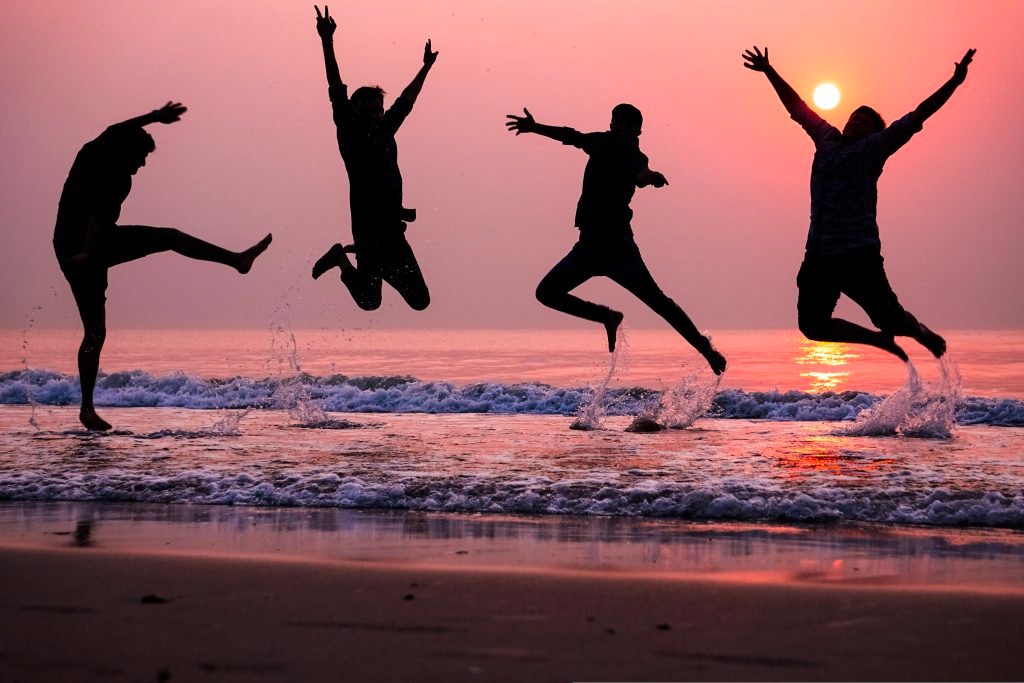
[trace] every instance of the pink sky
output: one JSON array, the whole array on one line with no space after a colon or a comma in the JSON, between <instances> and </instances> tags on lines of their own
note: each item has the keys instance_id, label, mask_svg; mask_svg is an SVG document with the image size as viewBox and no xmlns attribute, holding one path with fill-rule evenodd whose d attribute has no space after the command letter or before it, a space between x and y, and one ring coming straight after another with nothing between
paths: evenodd
<instances>
[{"instance_id":1,"label":"pink sky","mask_svg":"<svg viewBox=\"0 0 1024 683\"><path fill-rule=\"evenodd\" d=\"M1024 3L884 2L545 2L487 3L476 0L347 3L331 6L340 24L336 42L343 79L355 86L375 82L395 97L415 74L428 36L441 55L398 139L407 204L420 212L408 233L433 294L429 310L413 313L387 286L380 311L359 312L334 276L311 281L308 267L334 241L349 241L347 179L336 146L311 2L179 0L173 3L105 2L3 3L0 71L5 94L0 149L4 163L0 327L78 326L77 314L50 248L57 199L75 153L107 125L177 99L190 108L180 124L149 127L158 145L124 206L122 222L177 227L234 249L246 246L271 230L276 242L246 278L214 265L165 254L113 269L108 304L110 327L264 327L274 320L302 327L571 327L577 321L543 307L532 298L537 281L574 243L573 215L586 156L536 135L516 138L504 131L504 115L528 106L540 122L604 131L613 105L632 101L646 114L641 146L672 184L662 190L640 189L633 201L635 237L655 277L701 328L795 327L796 271L806 235L811 141L787 115L764 77L742 68L740 53L753 44L770 46L772 63L807 100L820 81L836 82L844 99L826 118L840 126L854 106L870 103L890 121L906 113L944 82L967 47L979 49L967 82L914 140L890 160L880 183L879 220L889 277L905 306L935 328L1024 327L1022 248L1024 56L1017 43ZM632 326L653 327L664 324L613 284L596 279L578 292L623 309ZM839 311L866 320L848 305Z\"/></svg>"}]
</instances>

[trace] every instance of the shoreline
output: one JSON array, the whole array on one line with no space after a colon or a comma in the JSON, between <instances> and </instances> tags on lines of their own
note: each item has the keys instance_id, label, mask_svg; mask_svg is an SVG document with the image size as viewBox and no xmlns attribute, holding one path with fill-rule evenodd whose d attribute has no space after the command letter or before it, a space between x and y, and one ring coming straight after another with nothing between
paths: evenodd
<instances>
[{"instance_id":1,"label":"shoreline","mask_svg":"<svg viewBox=\"0 0 1024 683\"><path fill-rule=\"evenodd\" d=\"M1016 532L879 528L870 524L826 527L412 513L81 503L2 503L0 507L0 606L9 634L0 645L0 668L9 680L209 680L453 680L1014 680L1024 677L1018 635L1024 626L1023 536Z\"/></svg>"}]
</instances>

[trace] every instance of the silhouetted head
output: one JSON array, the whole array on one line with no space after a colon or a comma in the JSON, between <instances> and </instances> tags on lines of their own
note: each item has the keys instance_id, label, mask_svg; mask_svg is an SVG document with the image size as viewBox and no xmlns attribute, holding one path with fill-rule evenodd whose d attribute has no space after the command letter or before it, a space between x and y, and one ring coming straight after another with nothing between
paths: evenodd
<instances>
[{"instance_id":1,"label":"silhouetted head","mask_svg":"<svg viewBox=\"0 0 1024 683\"><path fill-rule=\"evenodd\" d=\"M852 112L842 132L843 137L851 141L856 141L885 129L886 125L884 120L878 112L867 106L861 106Z\"/></svg>"},{"instance_id":2,"label":"silhouetted head","mask_svg":"<svg viewBox=\"0 0 1024 683\"><path fill-rule=\"evenodd\" d=\"M623 103L613 107L610 129L613 132L621 133L634 136L639 136L642 130L643 116L639 109L630 104Z\"/></svg>"},{"instance_id":3,"label":"silhouetted head","mask_svg":"<svg viewBox=\"0 0 1024 683\"><path fill-rule=\"evenodd\" d=\"M152 137L142 127L129 127L113 130L108 142L111 163L120 170L125 170L133 175L146 164L146 158L155 148L155 143Z\"/></svg>"},{"instance_id":4,"label":"silhouetted head","mask_svg":"<svg viewBox=\"0 0 1024 683\"><path fill-rule=\"evenodd\" d=\"M369 122L379 122L384 116L384 90L378 86L365 86L357 89L351 95L350 100L354 115L357 119Z\"/></svg>"}]
</instances>

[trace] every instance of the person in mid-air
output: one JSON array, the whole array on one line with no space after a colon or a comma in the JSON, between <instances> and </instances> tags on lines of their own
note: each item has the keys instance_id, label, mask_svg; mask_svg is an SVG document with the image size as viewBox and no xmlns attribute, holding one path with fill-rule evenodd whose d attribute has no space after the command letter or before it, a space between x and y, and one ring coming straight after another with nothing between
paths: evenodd
<instances>
[{"instance_id":1,"label":"person in mid-air","mask_svg":"<svg viewBox=\"0 0 1024 683\"><path fill-rule=\"evenodd\" d=\"M816 149L811 171L811 219L804 260L798 275L798 322L801 332L811 340L868 344L907 360L907 354L895 341L894 336L912 337L939 359L946 351L946 342L901 306L885 275L876 215L877 183L886 160L911 139L964 81L976 50L970 49L955 66L952 77L913 111L888 125L873 108L862 106L853 111L842 131L825 121L807 105L769 63L768 51L756 47L743 53L745 67L765 74L792 118L803 127L813 141ZM877 331L832 316L841 294L845 294L867 312Z\"/></svg>"},{"instance_id":2,"label":"person in mid-air","mask_svg":"<svg viewBox=\"0 0 1024 683\"><path fill-rule=\"evenodd\" d=\"M353 245L346 246L336 243L313 265L312 275L315 280L334 267L340 268L340 277L360 309L374 310L380 307L382 295L382 281L389 282L413 310L424 310L430 303L429 292L418 263L405 235L407 223L415 220L415 210L402 207L402 178L398 164L395 134L411 111L438 53L431 50L431 41L425 43L422 68L388 110L384 108L384 90L375 86L359 87L349 96L347 86L342 81L333 45L336 22L325 5L323 15L317 7L316 28L322 42L330 100L337 132L337 142L349 177L351 218ZM349 261L348 252L355 252L357 266Z\"/></svg>"},{"instance_id":3,"label":"person in mid-air","mask_svg":"<svg viewBox=\"0 0 1024 683\"><path fill-rule=\"evenodd\" d=\"M169 124L179 120L186 108L179 103L169 102L160 109L110 126L95 139L84 145L75 159L61 194L54 233L53 244L58 263L71 288L84 328L84 337L77 354L82 397L79 420L90 430L107 431L112 427L96 413L93 398L101 351L106 337L106 292L110 267L164 251L173 251L189 258L224 264L243 274L248 273L257 257L266 250L272 239L270 233L252 247L240 252L232 252L173 228L117 224L121 208L132 187L132 177L145 165L147 156L156 148L153 139L143 128L152 123Z\"/></svg>"},{"instance_id":4,"label":"person in mid-air","mask_svg":"<svg viewBox=\"0 0 1024 683\"><path fill-rule=\"evenodd\" d=\"M579 229L579 240L569 253L542 279L536 290L537 299L546 306L571 315L602 324L606 331L609 352L614 351L617 330L624 317L621 312L585 300L568 293L594 276L605 276L625 288L662 317L705 358L715 375L725 371L726 360L698 330L682 309L659 288L642 259L631 229L632 210L630 204L636 188L650 186L660 188L668 184L666 177L648 167L648 157L638 148L643 120L641 112L631 104L618 104L612 111L610 129L605 132L582 133L571 128L539 124L524 107L524 116L508 115L507 128L516 134L535 133L581 149L590 156L584 172L582 192L576 209L575 224Z\"/></svg>"}]
</instances>

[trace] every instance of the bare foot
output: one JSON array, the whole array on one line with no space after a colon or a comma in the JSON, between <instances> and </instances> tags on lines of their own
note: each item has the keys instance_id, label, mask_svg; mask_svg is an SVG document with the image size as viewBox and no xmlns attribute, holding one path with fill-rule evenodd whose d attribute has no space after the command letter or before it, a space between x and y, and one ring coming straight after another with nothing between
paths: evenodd
<instances>
[{"instance_id":1,"label":"bare foot","mask_svg":"<svg viewBox=\"0 0 1024 683\"><path fill-rule=\"evenodd\" d=\"M609 353L614 352L616 344L617 331L624 317L621 312L610 310L608 319L604 324L606 329Z\"/></svg>"},{"instance_id":2,"label":"bare foot","mask_svg":"<svg viewBox=\"0 0 1024 683\"><path fill-rule=\"evenodd\" d=\"M945 340L942 337L931 330L924 325L919 323L920 332L914 338L931 352L935 358L940 358L945 354L947 347Z\"/></svg>"},{"instance_id":3,"label":"bare foot","mask_svg":"<svg viewBox=\"0 0 1024 683\"><path fill-rule=\"evenodd\" d=\"M883 339L879 347L880 348L899 357L904 362L908 362L909 358L905 351L896 343L893 336L882 334Z\"/></svg>"},{"instance_id":4,"label":"bare foot","mask_svg":"<svg viewBox=\"0 0 1024 683\"><path fill-rule=\"evenodd\" d=\"M335 267L340 267L341 260L344 256L344 250L341 244L335 243L316 261L312 269L312 275L313 279L317 279L329 270Z\"/></svg>"},{"instance_id":5,"label":"bare foot","mask_svg":"<svg viewBox=\"0 0 1024 683\"><path fill-rule=\"evenodd\" d=\"M241 274L245 274L249 272L256 258L266 250L272 241L272 234L268 233L263 239L245 251L241 252L239 261L236 270Z\"/></svg>"},{"instance_id":6,"label":"bare foot","mask_svg":"<svg viewBox=\"0 0 1024 683\"><path fill-rule=\"evenodd\" d=\"M88 429L94 431L107 431L113 427L97 415L94 408L82 408L80 411L80 422Z\"/></svg>"}]
</instances>

